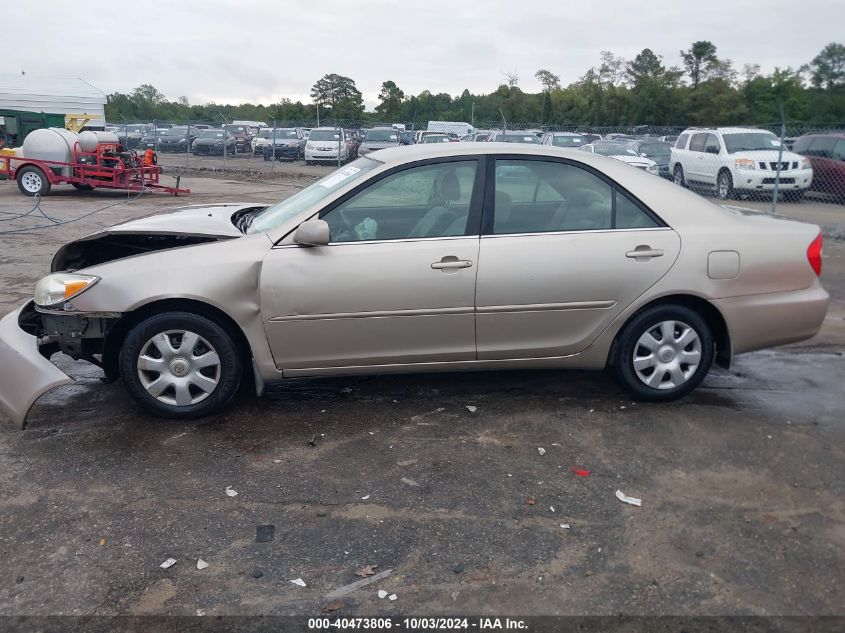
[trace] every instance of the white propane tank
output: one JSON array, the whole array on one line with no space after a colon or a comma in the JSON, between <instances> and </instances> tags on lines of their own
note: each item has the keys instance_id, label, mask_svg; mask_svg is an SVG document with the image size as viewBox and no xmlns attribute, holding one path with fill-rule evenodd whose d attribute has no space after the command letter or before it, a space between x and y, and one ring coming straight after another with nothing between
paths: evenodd
<instances>
[{"instance_id":1,"label":"white propane tank","mask_svg":"<svg viewBox=\"0 0 845 633\"><path fill-rule=\"evenodd\" d=\"M114 133L105 131L96 131L91 130L80 133L78 139L80 150L84 152L95 152L99 143L119 143L119 139Z\"/></svg>"},{"instance_id":2,"label":"white propane tank","mask_svg":"<svg viewBox=\"0 0 845 633\"><path fill-rule=\"evenodd\" d=\"M73 154L73 148L78 139L78 134L63 128L48 128L34 130L28 134L24 140L22 148L24 157L38 160L53 161L72 163L74 159ZM64 176L71 176L71 167L55 166L51 168L55 173L59 173Z\"/></svg>"}]
</instances>

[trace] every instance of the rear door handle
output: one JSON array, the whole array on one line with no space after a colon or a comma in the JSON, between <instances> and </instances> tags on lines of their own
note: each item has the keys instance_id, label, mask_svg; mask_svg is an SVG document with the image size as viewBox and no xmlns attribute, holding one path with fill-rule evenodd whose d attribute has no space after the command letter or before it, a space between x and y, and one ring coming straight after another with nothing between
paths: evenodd
<instances>
[{"instance_id":1,"label":"rear door handle","mask_svg":"<svg viewBox=\"0 0 845 633\"><path fill-rule=\"evenodd\" d=\"M473 262L469 260L460 260L453 256L448 256L441 259L441 261L432 263L431 268L436 270L468 268L472 266Z\"/></svg>"},{"instance_id":2,"label":"rear door handle","mask_svg":"<svg viewBox=\"0 0 845 633\"><path fill-rule=\"evenodd\" d=\"M663 256L664 252L662 249L654 249L646 245L639 245L634 250L626 252L626 257L636 259L639 261L644 261L651 258Z\"/></svg>"}]
</instances>

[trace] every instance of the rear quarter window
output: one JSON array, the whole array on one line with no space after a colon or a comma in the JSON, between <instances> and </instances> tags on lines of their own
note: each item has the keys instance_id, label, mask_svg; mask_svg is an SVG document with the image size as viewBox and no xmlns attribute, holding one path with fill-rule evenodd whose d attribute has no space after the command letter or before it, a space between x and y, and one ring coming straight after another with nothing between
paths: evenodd
<instances>
[{"instance_id":1,"label":"rear quarter window","mask_svg":"<svg viewBox=\"0 0 845 633\"><path fill-rule=\"evenodd\" d=\"M687 142L691 134L681 134L677 140L674 146L675 149L686 149Z\"/></svg>"}]
</instances>

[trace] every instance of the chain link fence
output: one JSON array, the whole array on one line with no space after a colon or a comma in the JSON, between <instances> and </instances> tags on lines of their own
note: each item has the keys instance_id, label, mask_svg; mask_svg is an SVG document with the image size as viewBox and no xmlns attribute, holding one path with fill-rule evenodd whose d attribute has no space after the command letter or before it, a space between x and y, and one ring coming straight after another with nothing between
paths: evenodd
<instances>
[{"instance_id":1,"label":"chain link fence","mask_svg":"<svg viewBox=\"0 0 845 633\"><path fill-rule=\"evenodd\" d=\"M551 126L524 124L513 125L504 120L483 123L441 122L378 123L347 120L228 121L222 116L216 121L125 121L108 126L128 149L153 149L166 172L176 173L188 171L237 172L271 177L298 174L317 176L376 148L434 142L475 142L496 141L542 144L596 153L617 159L723 202L749 199L791 203L807 201L845 205L845 123L809 124L797 122L772 122L740 127L598 126L581 125Z\"/></svg>"}]
</instances>

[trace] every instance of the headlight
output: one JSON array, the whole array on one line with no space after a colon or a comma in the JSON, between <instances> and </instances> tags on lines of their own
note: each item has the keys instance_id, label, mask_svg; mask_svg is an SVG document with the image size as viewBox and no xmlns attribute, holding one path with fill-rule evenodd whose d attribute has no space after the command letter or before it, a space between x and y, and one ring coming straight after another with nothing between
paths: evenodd
<instances>
[{"instance_id":1,"label":"headlight","mask_svg":"<svg viewBox=\"0 0 845 633\"><path fill-rule=\"evenodd\" d=\"M804 170L812 168L810 160L804 157L801 161L800 165L800 169Z\"/></svg>"},{"instance_id":2,"label":"headlight","mask_svg":"<svg viewBox=\"0 0 845 633\"><path fill-rule=\"evenodd\" d=\"M735 159L735 166L737 169L748 170L755 170L757 166L755 161L751 159L737 158L739 159Z\"/></svg>"},{"instance_id":3,"label":"headlight","mask_svg":"<svg viewBox=\"0 0 845 633\"><path fill-rule=\"evenodd\" d=\"M178 143L182 143L186 142L187 139L185 138L183 138L179 140Z\"/></svg>"},{"instance_id":4,"label":"headlight","mask_svg":"<svg viewBox=\"0 0 845 633\"><path fill-rule=\"evenodd\" d=\"M37 306L50 307L72 299L94 284L99 278L94 276L65 273L56 273L44 277L35 285L34 300Z\"/></svg>"},{"instance_id":5,"label":"headlight","mask_svg":"<svg viewBox=\"0 0 845 633\"><path fill-rule=\"evenodd\" d=\"M654 164L650 165L648 165L646 169L650 173L658 173L659 169L658 165Z\"/></svg>"}]
</instances>

